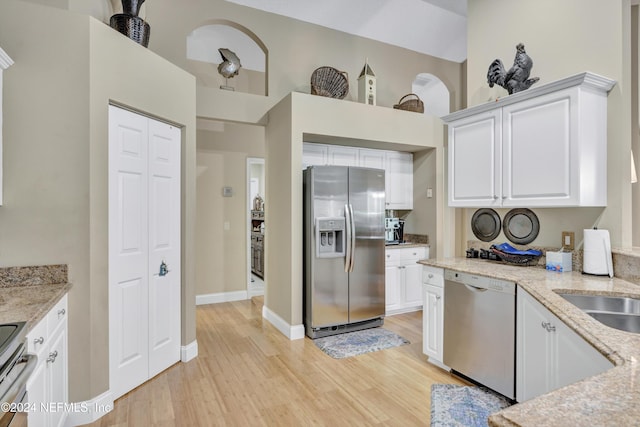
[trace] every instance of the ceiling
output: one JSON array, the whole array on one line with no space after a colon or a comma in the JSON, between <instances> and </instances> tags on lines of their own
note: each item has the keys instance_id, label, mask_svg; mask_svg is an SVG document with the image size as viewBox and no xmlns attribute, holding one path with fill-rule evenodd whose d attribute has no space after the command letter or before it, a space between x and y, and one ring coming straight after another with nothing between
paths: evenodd
<instances>
[{"instance_id":1,"label":"ceiling","mask_svg":"<svg viewBox=\"0 0 640 427\"><path fill-rule=\"evenodd\" d=\"M466 59L467 40L466 23L467 0L324 0L320 1L314 0L226 0L234 3L292 18L401 47L421 53L460 63Z\"/></svg>"}]
</instances>

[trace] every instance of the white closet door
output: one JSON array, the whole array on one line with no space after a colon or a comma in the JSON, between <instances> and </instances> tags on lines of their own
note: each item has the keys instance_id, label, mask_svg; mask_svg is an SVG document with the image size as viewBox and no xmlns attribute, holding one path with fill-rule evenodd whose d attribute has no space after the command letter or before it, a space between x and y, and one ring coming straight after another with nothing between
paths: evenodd
<instances>
[{"instance_id":1,"label":"white closet door","mask_svg":"<svg viewBox=\"0 0 640 427\"><path fill-rule=\"evenodd\" d=\"M148 178L148 119L110 105L109 110L109 306L110 386L114 399L134 388L148 379L148 266L148 200L147 196Z\"/></svg>"},{"instance_id":2,"label":"white closet door","mask_svg":"<svg viewBox=\"0 0 640 427\"><path fill-rule=\"evenodd\" d=\"M114 398L121 396L178 361L180 357L180 275L180 129L116 107L109 106L109 301L110 351L110 388ZM168 272L162 275L159 268L164 261Z\"/></svg>"},{"instance_id":3,"label":"white closet door","mask_svg":"<svg viewBox=\"0 0 640 427\"><path fill-rule=\"evenodd\" d=\"M180 303L181 296L180 243L180 129L173 126L150 119L149 124L149 300L149 376L152 377L178 361L180 357ZM168 274L160 275L161 263L165 263Z\"/></svg>"}]
</instances>

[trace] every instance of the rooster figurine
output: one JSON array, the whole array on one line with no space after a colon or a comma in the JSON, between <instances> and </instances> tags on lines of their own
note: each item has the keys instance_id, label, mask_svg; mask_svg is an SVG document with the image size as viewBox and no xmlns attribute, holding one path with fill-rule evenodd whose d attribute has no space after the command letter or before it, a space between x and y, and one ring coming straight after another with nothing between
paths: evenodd
<instances>
[{"instance_id":1,"label":"rooster figurine","mask_svg":"<svg viewBox=\"0 0 640 427\"><path fill-rule=\"evenodd\" d=\"M522 91L527 89L535 83L539 81L538 77L529 77L533 65L533 61L526 53L524 44L520 43L515 47L517 51L515 56L513 66L506 72L501 59L494 60L489 67L487 74L487 81L490 88L496 84L504 88L511 94Z\"/></svg>"}]
</instances>

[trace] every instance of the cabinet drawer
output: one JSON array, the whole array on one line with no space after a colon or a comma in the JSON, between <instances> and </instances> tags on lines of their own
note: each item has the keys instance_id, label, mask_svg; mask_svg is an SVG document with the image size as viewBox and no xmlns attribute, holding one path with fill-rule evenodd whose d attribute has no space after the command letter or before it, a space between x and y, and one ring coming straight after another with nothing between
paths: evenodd
<instances>
[{"instance_id":1,"label":"cabinet drawer","mask_svg":"<svg viewBox=\"0 0 640 427\"><path fill-rule=\"evenodd\" d=\"M439 287L443 287L444 283L444 271L442 268L427 266L423 266L423 280L422 278L423 283Z\"/></svg>"},{"instance_id":2,"label":"cabinet drawer","mask_svg":"<svg viewBox=\"0 0 640 427\"><path fill-rule=\"evenodd\" d=\"M67 300L67 294L51 309L47 315L47 334L50 336L57 330L59 326L63 324L67 318L68 313Z\"/></svg>"},{"instance_id":3,"label":"cabinet drawer","mask_svg":"<svg viewBox=\"0 0 640 427\"><path fill-rule=\"evenodd\" d=\"M417 261L428 257L425 247L415 247L409 248L386 249L385 254L385 258L387 262L392 261Z\"/></svg>"}]
</instances>

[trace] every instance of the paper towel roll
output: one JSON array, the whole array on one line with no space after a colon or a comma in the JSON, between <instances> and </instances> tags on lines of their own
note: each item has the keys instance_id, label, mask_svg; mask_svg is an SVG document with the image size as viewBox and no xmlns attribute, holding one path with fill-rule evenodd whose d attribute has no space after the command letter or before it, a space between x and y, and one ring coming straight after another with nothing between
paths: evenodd
<instances>
[{"instance_id":1,"label":"paper towel roll","mask_svg":"<svg viewBox=\"0 0 640 427\"><path fill-rule=\"evenodd\" d=\"M613 268L609 230L591 229L584 229L584 238L583 273L598 275L608 275L613 278Z\"/></svg>"}]
</instances>

